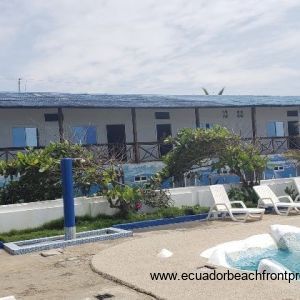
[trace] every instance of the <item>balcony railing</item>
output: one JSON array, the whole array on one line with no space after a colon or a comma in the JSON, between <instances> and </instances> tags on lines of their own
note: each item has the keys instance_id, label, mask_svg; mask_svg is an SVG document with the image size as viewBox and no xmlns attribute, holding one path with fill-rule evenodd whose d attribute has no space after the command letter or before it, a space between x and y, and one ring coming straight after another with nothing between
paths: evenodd
<instances>
[{"instance_id":1,"label":"balcony railing","mask_svg":"<svg viewBox=\"0 0 300 300\"><path fill-rule=\"evenodd\" d=\"M161 160L162 155L166 154L170 150L170 146L162 143L156 142L142 142L138 143L106 144L86 145L82 145L85 147L90 149L103 158L112 159L116 159L127 163L142 162L157 161ZM7 148L0 148L0 160L4 160L7 161L11 159L15 158L17 153L26 151L26 148L22 147L9 147ZM40 149L44 147L38 147Z\"/></svg>"},{"instance_id":2,"label":"balcony railing","mask_svg":"<svg viewBox=\"0 0 300 300\"><path fill-rule=\"evenodd\" d=\"M158 142L137 142L139 143L110 144L101 144L84 146L98 152L101 157L114 158L129 163L135 163L155 161L160 161L163 155L170 151L171 147L170 145L166 145ZM300 137L286 136L288 137L260 137L255 139L249 138L242 139L246 142L255 144L259 149L261 154L279 154L291 149L300 150ZM0 159L8 161L9 160L15 158L17 152L24 151L26 150L24 148L14 147L8 148L0 148Z\"/></svg>"},{"instance_id":3,"label":"balcony railing","mask_svg":"<svg viewBox=\"0 0 300 300\"><path fill-rule=\"evenodd\" d=\"M244 141L249 142L255 144L260 151L261 154L279 154L283 153L288 150L300 150L300 137L296 136L287 136L283 137L259 137L255 139L255 140L251 138L249 139L244 139Z\"/></svg>"}]
</instances>

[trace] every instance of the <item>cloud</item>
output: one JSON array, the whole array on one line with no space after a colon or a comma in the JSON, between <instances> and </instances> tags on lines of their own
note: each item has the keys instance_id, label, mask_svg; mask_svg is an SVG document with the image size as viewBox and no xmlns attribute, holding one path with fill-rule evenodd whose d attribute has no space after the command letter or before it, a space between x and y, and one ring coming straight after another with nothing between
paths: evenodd
<instances>
[{"instance_id":1,"label":"cloud","mask_svg":"<svg viewBox=\"0 0 300 300\"><path fill-rule=\"evenodd\" d=\"M217 90L223 86L227 87L226 92L232 94L300 94L300 87L297 83L300 79L298 54L300 49L300 32L299 25L300 3L295 0L282 1L278 0L223 0L206 1L202 0L177 0L169 1L147 0L111 0L107 1L91 0L82 1L78 0L26 1L16 0L12 1L0 1L0 24L3 29L0 34L1 49L0 58L0 90L16 90L16 79L20 76L27 81L27 90L77 92L198 94L203 86L211 90Z\"/></svg>"}]
</instances>

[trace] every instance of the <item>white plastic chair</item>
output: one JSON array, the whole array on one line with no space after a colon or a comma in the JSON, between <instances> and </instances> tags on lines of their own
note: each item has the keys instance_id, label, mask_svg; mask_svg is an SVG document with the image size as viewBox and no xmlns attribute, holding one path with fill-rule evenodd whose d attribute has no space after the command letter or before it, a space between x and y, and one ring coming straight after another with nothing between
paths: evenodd
<instances>
[{"instance_id":1,"label":"white plastic chair","mask_svg":"<svg viewBox=\"0 0 300 300\"><path fill-rule=\"evenodd\" d=\"M265 209L261 208L247 208L243 201L230 201L227 194L224 185L213 185L209 187L212 194L214 203L211 207L207 218L208 220L212 217L213 213L228 213L229 217L234 221L240 221L245 222L248 220L261 220L264 214ZM232 204L240 204L241 208L232 208Z\"/></svg>"},{"instance_id":2,"label":"white plastic chair","mask_svg":"<svg viewBox=\"0 0 300 300\"><path fill-rule=\"evenodd\" d=\"M294 180L293 181L296 188L298 194L294 201L295 202L300 202L300 177L296 177L292 179Z\"/></svg>"},{"instance_id":3,"label":"white plastic chair","mask_svg":"<svg viewBox=\"0 0 300 300\"><path fill-rule=\"evenodd\" d=\"M290 196L286 195L282 196L276 196L276 194L272 191L270 187L266 185L258 185L260 186L255 186L253 187L255 191L259 198L258 205L258 207L263 207L265 208L269 206L273 207L275 211L278 215L282 215L286 216L290 214L292 212L300 213L300 203L295 203ZM288 202L281 201L281 199L286 199Z\"/></svg>"}]
</instances>

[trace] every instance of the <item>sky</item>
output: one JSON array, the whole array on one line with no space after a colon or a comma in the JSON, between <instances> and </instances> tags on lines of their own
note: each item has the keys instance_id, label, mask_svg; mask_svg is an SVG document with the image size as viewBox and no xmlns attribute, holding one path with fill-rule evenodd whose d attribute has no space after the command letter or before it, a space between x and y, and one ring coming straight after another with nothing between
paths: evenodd
<instances>
[{"instance_id":1,"label":"sky","mask_svg":"<svg viewBox=\"0 0 300 300\"><path fill-rule=\"evenodd\" d=\"M128 94L132 93L153 94L203 94L203 86L213 95L225 86L225 94L282 95L300 95L300 0L294 0L149 0L0 0L0 91L18 91L17 80L21 78L21 91L40 91L82 93L99 93Z\"/></svg>"}]
</instances>

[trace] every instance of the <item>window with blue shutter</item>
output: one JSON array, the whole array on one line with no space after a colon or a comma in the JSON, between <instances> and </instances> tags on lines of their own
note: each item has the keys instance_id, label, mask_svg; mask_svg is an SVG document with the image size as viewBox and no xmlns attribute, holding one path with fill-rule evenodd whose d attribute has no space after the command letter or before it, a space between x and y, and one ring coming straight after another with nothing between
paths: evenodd
<instances>
[{"instance_id":1,"label":"window with blue shutter","mask_svg":"<svg viewBox=\"0 0 300 300\"><path fill-rule=\"evenodd\" d=\"M284 136L284 122L280 122L272 121L267 123L267 136L270 137L279 137Z\"/></svg>"},{"instance_id":2,"label":"window with blue shutter","mask_svg":"<svg viewBox=\"0 0 300 300\"><path fill-rule=\"evenodd\" d=\"M94 126L75 126L77 127L73 127L72 141L77 144L88 145L96 144L97 142L96 127Z\"/></svg>"},{"instance_id":3,"label":"window with blue shutter","mask_svg":"<svg viewBox=\"0 0 300 300\"><path fill-rule=\"evenodd\" d=\"M38 145L38 139L37 128L29 127L15 127L12 130L13 147L37 147Z\"/></svg>"}]
</instances>

